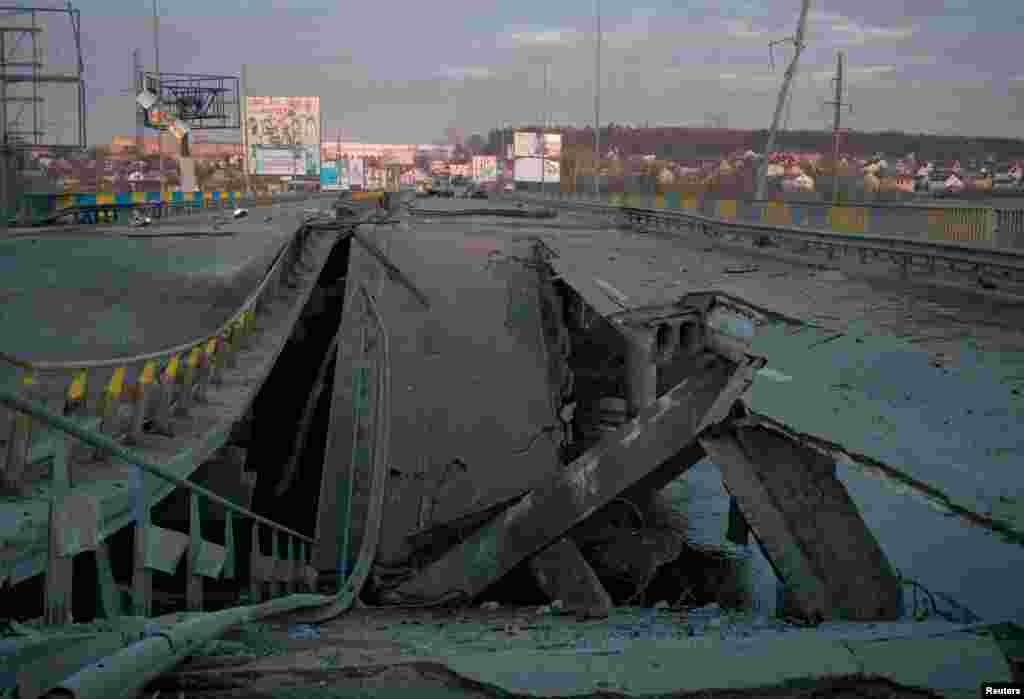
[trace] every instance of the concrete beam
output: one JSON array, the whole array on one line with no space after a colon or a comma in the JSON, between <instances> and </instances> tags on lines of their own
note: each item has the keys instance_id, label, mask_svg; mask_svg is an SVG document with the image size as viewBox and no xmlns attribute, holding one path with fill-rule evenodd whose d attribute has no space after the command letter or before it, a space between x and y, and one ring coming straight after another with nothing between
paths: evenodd
<instances>
[{"instance_id":1,"label":"concrete beam","mask_svg":"<svg viewBox=\"0 0 1024 699\"><path fill-rule=\"evenodd\" d=\"M718 437L704 436L699 441L711 460L719 466L725 485L780 576L790 590L803 615L811 619L882 620L899 618L901 586L889 561L835 473L834 460L787 437L760 427L738 429Z\"/></svg>"},{"instance_id":2,"label":"concrete beam","mask_svg":"<svg viewBox=\"0 0 1024 699\"><path fill-rule=\"evenodd\" d=\"M764 364L759 358L739 367L714 355L705 354L697 358L681 382L631 420L567 466L554 473L516 505L480 529L396 591L399 597L413 599L436 599L457 590L473 598L523 560L552 543L639 480L643 479L694 442L705 428L724 419L738 396L749 386L753 373ZM698 448L691 465L704 455Z\"/></svg>"},{"instance_id":3,"label":"concrete beam","mask_svg":"<svg viewBox=\"0 0 1024 699\"><path fill-rule=\"evenodd\" d=\"M529 566L540 588L551 601L560 600L564 603L566 610L584 615L589 618L602 618L608 616L613 606L613 601L589 563L585 559L577 546L570 538L562 538L551 546L532 557L529 562Z\"/></svg>"}]
</instances>

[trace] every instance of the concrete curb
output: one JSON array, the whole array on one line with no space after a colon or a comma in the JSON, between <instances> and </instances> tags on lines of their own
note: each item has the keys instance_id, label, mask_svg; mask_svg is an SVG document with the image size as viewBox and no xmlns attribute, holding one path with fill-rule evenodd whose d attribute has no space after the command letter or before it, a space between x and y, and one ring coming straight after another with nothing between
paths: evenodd
<instances>
[{"instance_id":1,"label":"concrete curb","mask_svg":"<svg viewBox=\"0 0 1024 699\"><path fill-rule=\"evenodd\" d=\"M522 696L561 697L588 695L601 690L631 697L674 693L771 687L793 681L828 680L859 676L883 678L904 686L930 690L948 697L975 696L983 682L1011 682L1010 668L997 643L987 638L906 639L877 642L837 642L805 637L774 641L771 645L751 645L745 648L729 648L715 639L689 639L682 641L637 641L624 651L516 651L451 657L445 662L452 671L466 679Z\"/></svg>"}]
</instances>

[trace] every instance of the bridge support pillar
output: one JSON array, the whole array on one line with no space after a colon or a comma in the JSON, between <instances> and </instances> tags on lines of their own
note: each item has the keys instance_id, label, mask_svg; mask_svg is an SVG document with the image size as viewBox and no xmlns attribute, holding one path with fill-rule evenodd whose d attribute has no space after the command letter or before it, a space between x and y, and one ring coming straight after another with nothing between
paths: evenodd
<instances>
[{"instance_id":1,"label":"bridge support pillar","mask_svg":"<svg viewBox=\"0 0 1024 699\"><path fill-rule=\"evenodd\" d=\"M529 564L531 570L540 588L552 601L561 600L566 610L578 613L590 618L607 617L613 605L612 599L577 546L570 538L566 537L531 558Z\"/></svg>"},{"instance_id":2,"label":"bridge support pillar","mask_svg":"<svg viewBox=\"0 0 1024 699\"><path fill-rule=\"evenodd\" d=\"M699 441L711 460L719 466L726 487L802 613L807 619L890 620L900 616L901 588L892 566L836 475L834 460L788 437L763 428L739 428L721 435L702 437Z\"/></svg>"},{"instance_id":3,"label":"bridge support pillar","mask_svg":"<svg viewBox=\"0 0 1024 699\"><path fill-rule=\"evenodd\" d=\"M645 328L621 328L626 341L626 390L630 417L634 416L657 399L657 369L654 355L655 331Z\"/></svg>"}]
</instances>

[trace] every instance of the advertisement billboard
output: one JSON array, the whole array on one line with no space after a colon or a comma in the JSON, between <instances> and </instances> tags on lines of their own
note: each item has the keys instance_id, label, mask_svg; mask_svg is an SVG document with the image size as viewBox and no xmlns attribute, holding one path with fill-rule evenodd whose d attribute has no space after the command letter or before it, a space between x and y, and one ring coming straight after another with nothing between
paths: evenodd
<instances>
[{"instance_id":1,"label":"advertisement billboard","mask_svg":"<svg viewBox=\"0 0 1024 699\"><path fill-rule=\"evenodd\" d=\"M544 157L550 159L560 160L562 148L561 134L544 134Z\"/></svg>"},{"instance_id":2,"label":"advertisement billboard","mask_svg":"<svg viewBox=\"0 0 1024 699\"><path fill-rule=\"evenodd\" d=\"M349 167L349 161L345 160L340 160L336 162L337 170L337 175L339 188L342 190L347 190L350 188Z\"/></svg>"},{"instance_id":3,"label":"advertisement billboard","mask_svg":"<svg viewBox=\"0 0 1024 699\"><path fill-rule=\"evenodd\" d=\"M279 176L319 176L319 160L316 148L297 147L287 148L265 147L254 147L251 152L251 174Z\"/></svg>"},{"instance_id":4,"label":"advertisement billboard","mask_svg":"<svg viewBox=\"0 0 1024 699\"><path fill-rule=\"evenodd\" d=\"M472 162L472 177L478 182L494 182L497 178L497 156L474 156Z\"/></svg>"},{"instance_id":5,"label":"advertisement billboard","mask_svg":"<svg viewBox=\"0 0 1024 699\"><path fill-rule=\"evenodd\" d=\"M541 159L537 157L532 158L519 158L514 161L514 181L519 182L529 182L533 183L548 182L558 182L560 178L560 161L554 160L544 160L545 168L542 180L541 167Z\"/></svg>"},{"instance_id":6,"label":"advertisement billboard","mask_svg":"<svg viewBox=\"0 0 1024 699\"><path fill-rule=\"evenodd\" d=\"M246 98L246 134L249 150L248 156L250 173L258 175L303 175L318 176L320 171L320 97L263 97L253 96Z\"/></svg>"},{"instance_id":7,"label":"advertisement billboard","mask_svg":"<svg viewBox=\"0 0 1024 699\"><path fill-rule=\"evenodd\" d=\"M338 170L336 161L322 162L320 173L320 183L322 191L336 191L340 189L338 179Z\"/></svg>"},{"instance_id":8,"label":"advertisement billboard","mask_svg":"<svg viewBox=\"0 0 1024 699\"><path fill-rule=\"evenodd\" d=\"M533 132L514 132L514 158L539 156L539 141L538 134Z\"/></svg>"},{"instance_id":9,"label":"advertisement billboard","mask_svg":"<svg viewBox=\"0 0 1024 699\"><path fill-rule=\"evenodd\" d=\"M366 187L365 176L364 163L362 159L353 159L348 161L348 167L350 186Z\"/></svg>"}]
</instances>

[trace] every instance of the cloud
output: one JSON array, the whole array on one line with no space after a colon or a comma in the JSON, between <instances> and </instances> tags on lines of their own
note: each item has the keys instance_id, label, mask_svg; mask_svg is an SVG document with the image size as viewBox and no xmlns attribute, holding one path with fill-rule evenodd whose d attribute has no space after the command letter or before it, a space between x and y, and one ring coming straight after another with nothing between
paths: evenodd
<instances>
[{"instance_id":1,"label":"cloud","mask_svg":"<svg viewBox=\"0 0 1024 699\"><path fill-rule=\"evenodd\" d=\"M839 13L827 12L811 12L808 17L812 34L832 44L839 45L863 45L870 42L888 40L904 40L909 38L917 32L917 27L897 26L881 26L866 24Z\"/></svg>"},{"instance_id":2,"label":"cloud","mask_svg":"<svg viewBox=\"0 0 1024 699\"><path fill-rule=\"evenodd\" d=\"M444 66L438 76L451 80L484 79L491 77L493 73L490 69L480 66L474 66L454 67Z\"/></svg>"},{"instance_id":3,"label":"cloud","mask_svg":"<svg viewBox=\"0 0 1024 699\"><path fill-rule=\"evenodd\" d=\"M725 28L728 35L733 38L740 39L761 39L765 34L765 32L754 28L751 19L737 19L733 20L729 20L725 22Z\"/></svg>"},{"instance_id":4,"label":"cloud","mask_svg":"<svg viewBox=\"0 0 1024 699\"><path fill-rule=\"evenodd\" d=\"M581 37L581 33L572 29L542 29L538 30L530 30L510 31L500 37L499 44L515 48L534 47L544 47L573 46Z\"/></svg>"}]
</instances>

